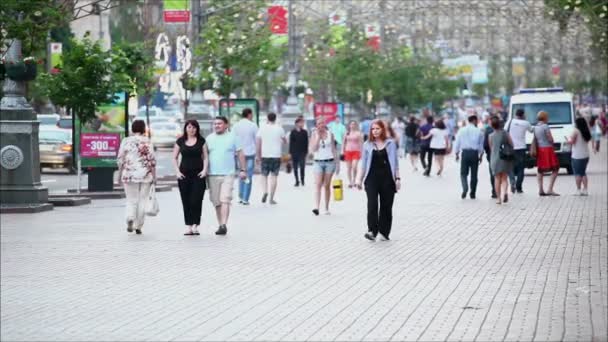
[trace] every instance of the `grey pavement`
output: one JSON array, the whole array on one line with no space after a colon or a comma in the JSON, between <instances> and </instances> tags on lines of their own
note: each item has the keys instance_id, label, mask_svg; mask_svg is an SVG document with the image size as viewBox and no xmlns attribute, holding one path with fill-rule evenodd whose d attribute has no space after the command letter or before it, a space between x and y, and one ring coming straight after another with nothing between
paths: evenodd
<instances>
[{"instance_id":1,"label":"grey pavement","mask_svg":"<svg viewBox=\"0 0 608 342\"><path fill-rule=\"evenodd\" d=\"M124 200L98 200L89 205L32 215L2 214L1 219L1 341L26 340L92 340L141 341L149 340L312 341L444 341L607 341L608 286L607 281L608 198L606 143L601 154L593 155L589 170L591 188L589 197L574 196L574 177L560 174L556 189L562 197L538 198L535 177L526 177L523 195L512 195L509 203L498 207L491 199L485 160L480 169L480 183L476 200L461 200L457 163L449 157L444 177L423 177L402 160L403 190L396 196L392 241L371 243L365 239L365 193L346 189L344 201L332 203L332 216L312 216L312 168L305 188L293 188L293 175L281 174L276 207L260 203L259 180L255 180L251 207L234 204L227 237L215 236L215 216L205 194L202 236L185 238L178 191L158 193L161 215L147 219L143 235L128 235L124 222Z\"/></svg>"}]
</instances>

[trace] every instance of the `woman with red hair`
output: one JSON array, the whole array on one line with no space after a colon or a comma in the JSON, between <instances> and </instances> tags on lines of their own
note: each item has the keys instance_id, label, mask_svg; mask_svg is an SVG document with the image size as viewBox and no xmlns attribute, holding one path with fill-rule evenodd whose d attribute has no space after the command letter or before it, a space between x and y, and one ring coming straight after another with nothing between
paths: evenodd
<instances>
[{"instance_id":1,"label":"woman with red hair","mask_svg":"<svg viewBox=\"0 0 608 342\"><path fill-rule=\"evenodd\" d=\"M400 188L399 163L398 147L396 141L388 136L389 129L387 124L381 120L375 120L371 125L369 140L364 143L362 161L359 168L357 186L360 190L364 185L367 196L367 218L368 232L363 236L371 241L375 241L379 232L382 241L388 241L392 223L392 208L395 194Z\"/></svg>"}]
</instances>

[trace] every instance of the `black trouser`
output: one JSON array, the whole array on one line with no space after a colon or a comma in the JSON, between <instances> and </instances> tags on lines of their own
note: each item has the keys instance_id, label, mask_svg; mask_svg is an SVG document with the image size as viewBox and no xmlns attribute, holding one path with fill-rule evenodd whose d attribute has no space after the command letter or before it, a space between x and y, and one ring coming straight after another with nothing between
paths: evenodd
<instances>
[{"instance_id":1,"label":"black trouser","mask_svg":"<svg viewBox=\"0 0 608 342\"><path fill-rule=\"evenodd\" d=\"M200 225L202 208L202 203L206 186L206 180L199 177L198 172L195 171L191 172L181 172L184 174L185 178L178 180L178 185L183 206L184 220L186 225Z\"/></svg>"},{"instance_id":2,"label":"black trouser","mask_svg":"<svg viewBox=\"0 0 608 342\"><path fill-rule=\"evenodd\" d=\"M509 173L511 187L515 187L517 191L522 191L522 187L524 179L525 159L527 149L515 149L514 152L514 163L512 172Z\"/></svg>"},{"instance_id":3,"label":"black trouser","mask_svg":"<svg viewBox=\"0 0 608 342\"><path fill-rule=\"evenodd\" d=\"M302 154L292 154L291 156L293 164L294 175L296 183L300 183L304 184L305 178L306 153ZM299 176L298 175L298 170L300 171Z\"/></svg>"},{"instance_id":4,"label":"black trouser","mask_svg":"<svg viewBox=\"0 0 608 342\"><path fill-rule=\"evenodd\" d=\"M462 150L460 173L463 192L467 193L469 190L467 179L470 170L471 175L470 184L470 194L475 195L478 181L478 174L479 156L477 150Z\"/></svg>"},{"instance_id":5,"label":"black trouser","mask_svg":"<svg viewBox=\"0 0 608 342\"><path fill-rule=\"evenodd\" d=\"M430 173L432 165L433 151L430 147L431 146L421 146L420 155L420 159L423 167L426 171L426 173ZM425 155L426 157L426 162L425 159Z\"/></svg>"},{"instance_id":6,"label":"black trouser","mask_svg":"<svg viewBox=\"0 0 608 342\"><path fill-rule=\"evenodd\" d=\"M367 196L367 218L368 230L375 236L379 233L383 234L385 237L389 237L392 224L392 209L396 188L392 175L388 175L384 177L379 177L372 175L368 175L365 184L365 189Z\"/></svg>"},{"instance_id":7,"label":"black trouser","mask_svg":"<svg viewBox=\"0 0 608 342\"><path fill-rule=\"evenodd\" d=\"M488 171L489 171L491 187L492 191L492 195L496 195L495 184L495 178L493 173L492 172L490 158L490 154L488 153L486 153L486 157L488 164Z\"/></svg>"}]
</instances>

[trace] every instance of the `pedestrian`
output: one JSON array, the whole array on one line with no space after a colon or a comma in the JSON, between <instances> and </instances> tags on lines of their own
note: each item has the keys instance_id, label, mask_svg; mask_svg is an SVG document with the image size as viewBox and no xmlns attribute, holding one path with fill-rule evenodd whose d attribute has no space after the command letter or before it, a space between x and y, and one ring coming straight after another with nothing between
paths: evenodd
<instances>
[{"instance_id":1,"label":"pedestrian","mask_svg":"<svg viewBox=\"0 0 608 342\"><path fill-rule=\"evenodd\" d=\"M253 121L253 111L249 108L244 108L241 115L243 117L234 125L233 130L239 144L242 148L245 156L247 178L243 179L239 179L239 204L248 205L252 189L252 180L255 166L256 144L256 138L258 130L258 126Z\"/></svg>"},{"instance_id":2,"label":"pedestrian","mask_svg":"<svg viewBox=\"0 0 608 342\"><path fill-rule=\"evenodd\" d=\"M189 120L185 122L183 135L176 141L173 151L173 164L178 180L178 186L182 203L184 218L186 229L184 235L200 235L198 228L200 225L202 210L202 203L206 187L206 177L208 170L208 161L207 150L205 144L205 139L201 136L199 123L195 120ZM181 160L178 166L178 160L181 155Z\"/></svg>"},{"instance_id":3,"label":"pedestrian","mask_svg":"<svg viewBox=\"0 0 608 342\"><path fill-rule=\"evenodd\" d=\"M571 159L573 172L575 177L575 181L577 189L577 195L584 196L588 196L588 179L586 174L586 170L589 160L589 156L590 156L588 144L593 138L586 120L582 117L578 117L575 121L575 128L571 136L569 137L568 142L572 147L571 152Z\"/></svg>"},{"instance_id":4,"label":"pedestrian","mask_svg":"<svg viewBox=\"0 0 608 342\"><path fill-rule=\"evenodd\" d=\"M418 155L420 151L420 130L415 116L413 115L409 117L409 121L405 128L404 133L405 142L404 143L404 150L405 154L409 154L411 164L415 172L418 171L417 165L418 159Z\"/></svg>"},{"instance_id":5,"label":"pedestrian","mask_svg":"<svg viewBox=\"0 0 608 342\"><path fill-rule=\"evenodd\" d=\"M404 136L406 125L402 118L397 116L396 115L390 125L392 130L395 134L395 138L398 143L398 147L405 145L405 141ZM403 150L399 149L400 157Z\"/></svg>"},{"instance_id":6,"label":"pedestrian","mask_svg":"<svg viewBox=\"0 0 608 342\"><path fill-rule=\"evenodd\" d=\"M549 114L544 111L540 111L537 115L538 122L534 129L534 139L533 143L536 147L537 173L537 177L539 189L539 196L558 196L560 195L554 192L554 186L559 170L559 162L555 153L553 145L554 141L549 127L547 123L549 119ZM548 192L545 193L543 183L544 173L548 173L551 172Z\"/></svg>"},{"instance_id":7,"label":"pedestrian","mask_svg":"<svg viewBox=\"0 0 608 342\"><path fill-rule=\"evenodd\" d=\"M432 165L433 151L430 146L430 139L420 139L420 159L422 166L424 170L424 175L429 176L431 171ZM434 118L430 115L425 117L426 123L419 127L420 133L420 137L427 135L433 127Z\"/></svg>"},{"instance_id":8,"label":"pedestrian","mask_svg":"<svg viewBox=\"0 0 608 342\"><path fill-rule=\"evenodd\" d=\"M320 116L317 120L316 125L316 129L312 132L309 149L309 153L313 154L314 162L315 184L315 193L314 202L315 206L312 211L314 215L319 215L319 210L321 198L321 190L323 190L325 197L325 214L329 215L330 190L331 182L334 173L338 174L340 167L339 157L336 148L335 139L326 126L324 117Z\"/></svg>"},{"instance_id":9,"label":"pedestrian","mask_svg":"<svg viewBox=\"0 0 608 342\"><path fill-rule=\"evenodd\" d=\"M457 162L462 152L462 158L460 168L460 172L462 187L461 199L465 199L468 191L471 199L475 199L478 180L478 169L484 151L483 146L483 132L477 127L478 121L476 114L468 117L468 125L458 131L454 144L455 158ZM470 188L467 180L469 171L471 175L470 182Z\"/></svg>"},{"instance_id":10,"label":"pedestrian","mask_svg":"<svg viewBox=\"0 0 608 342\"><path fill-rule=\"evenodd\" d=\"M258 163L261 163L262 184L263 190L262 203L266 203L270 190L270 198L269 203L273 205L278 203L274 200L277 187L278 176L281 163L282 147L286 142L285 133L282 127L275 122L277 117L275 113L270 112L267 116L267 124L261 127L257 134L257 156Z\"/></svg>"},{"instance_id":11,"label":"pedestrian","mask_svg":"<svg viewBox=\"0 0 608 342\"><path fill-rule=\"evenodd\" d=\"M600 150L600 145L602 133L601 123L597 116L593 115L592 116L589 123L591 135L592 137L592 146L594 154L597 154Z\"/></svg>"},{"instance_id":12,"label":"pedestrian","mask_svg":"<svg viewBox=\"0 0 608 342\"><path fill-rule=\"evenodd\" d=\"M300 183L303 187L305 184L305 169L308 150L308 146L309 140L308 133L304 128L305 122L303 116L298 116L295 121L295 126L289 135L289 150L292 160L295 179L295 187L299 187Z\"/></svg>"},{"instance_id":13,"label":"pedestrian","mask_svg":"<svg viewBox=\"0 0 608 342\"><path fill-rule=\"evenodd\" d=\"M439 165L439 169L436 175L440 176L443 170L444 166L444 158L446 154L449 154L451 146L451 142L449 140L449 132L446 127L442 119L440 119L435 122L435 127L431 129L427 135L421 137L421 139L430 139L430 147L432 150L435 157L435 162ZM430 173L430 166L428 170L425 175L428 176Z\"/></svg>"},{"instance_id":14,"label":"pedestrian","mask_svg":"<svg viewBox=\"0 0 608 342\"><path fill-rule=\"evenodd\" d=\"M353 188L356 184L358 165L361 158L361 153L364 140L363 135L359 130L359 124L354 120L349 122L348 129L345 139L344 154L347 170L347 175L349 183L348 187Z\"/></svg>"},{"instance_id":15,"label":"pedestrian","mask_svg":"<svg viewBox=\"0 0 608 342\"><path fill-rule=\"evenodd\" d=\"M489 137L494 131L490 124L491 119L493 115L491 115L486 117L484 121L484 150L486 158L488 165L489 178L491 186L492 191L491 192L491 198L495 199L497 196L495 186L495 178L491 166L491 153L489 143Z\"/></svg>"},{"instance_id":16,"label":"pedestrian","mask_svg":"<svg viewBox=\"0 0 608 342\"><path fill-rule=\"evenodd\" d=\"M495 179L495 188L497 196L497 204L505 203L508 202L508 173L513 169L513 161L509 159L502 154L505 150L509 149L508 145L512 151L513 143L509 134L505 132L502 126L500 117L494 116L491 120L491 125L494 131L489 137L489 143L491 156L490 159L491 169Z\"/></svg>"},{"instance_id":17,"label":"pedestrian","mask_svg":"<svg viewBox=\"0 0 608 342\"><path fill-rule=\"evenodd\" d=\"M336 149L339 155L339 160L344 160L344 156L342 155L344 143L345 136L347 131L346 127L341 121L341 116L336 116L334 120L330 122L327 126L330 131L335 139L334 143L336 144Z\"/></svg>"},{"instance_id":18,"label":"pedestrian","mask_svg":"<svg viewBox=\"0 0 608 342\"><path fill-rule=\"evenodd\" d=\"M372 120L368 115L361 123L361 130L364 136L364 141L367 141L368 139L372 121Z\"/></svg>"},{"instance_id":19,"label":"pedestrian","mask_svg":"<svg viewBox=\"0 0 608 342\"><path fill-rule=\"evenodd\" d=\"M370 139L363 145L363 154L357 184L358 189L365 187L367 199L367 221L368 231L363 237L374 242L379 233L382 241L388 241L392 226L392 210L395 193L400 190L399 160L397 143L387 136L388 126L381 120L375 120L371 126Z\"/></svg>"},{"instance_id":20,"label":"pedestrian","mask_svg":"<svg viewBox=\"0 0 608 342\"><path fill-rule=\"evenodd\" d=\"M244 179L247 177L245 156L234 134L228 131L228 118L221 116L217 116L213 122L214 132L207 137L206 144L208 152L209 170L207 180L209 191L210 199L215 209L219 227L215 234L224 236L227 232L227 226L233 194L234 176L236 165L235 156L238 156L239 166L239 170L238 174L240 179Z\"/></svg>"},{"instance_id":21,"label":"pedestrian","mask_svg":"<svg viewBox=\"0 0 608 342\"><path fill-rule=\"evenodd\" d=\"M118 178L123 184L126 197L126 212L127 232L133 232L134 228L136 233L141 235L145 217L145 205L150 195L151 188L156 179L156 160L153 149L149 139L144 134L146 131L146 126L143 120L134 120L131 127L133 135L123 139L120 146L117 159L118 173Z\"/></svg>"},{"instance_id":22,"label":"pedestrian","mask_svg":"<svg viewBox=\"0 0 608 342\"><path fill-rule=\"evenodd\" d=\"M525 163L525 159L527 150L526 139L526 132L533 133L533 126L526 119L524 110L520 108L515 112L515 118L512 118L509 122L506 129L511 138L513 143L514 153L513 171L509 173L511 192L523 193L523 187Z\"/></svg>"}]
</instances>

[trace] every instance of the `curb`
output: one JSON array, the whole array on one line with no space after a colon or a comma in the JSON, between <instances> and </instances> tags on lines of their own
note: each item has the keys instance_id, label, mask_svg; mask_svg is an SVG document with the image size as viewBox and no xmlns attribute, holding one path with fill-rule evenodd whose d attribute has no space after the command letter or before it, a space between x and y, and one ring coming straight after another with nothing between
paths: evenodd
<instances>
[{"instance_id":1,"label":"curb","mask_svg":"<svg viewBox=\"0 0 608 342\"><path fill-rule=\"evenodd\" d=\"M49 195L49 202L58 207L67 207L85 205L91 203L91 197L75 197L60 195L54 195L56 196Z\"/></svg>"},{"instance_id":2,"label":"curb","mask_svg":"<svg viewBox=\"0 0 608 342\"><path fill-rule=\"evenodd\" d=\"M54 206L50 203L43 203L39 204L10 204L6 205L4 204L0 205L0 213L7 214L27 214L38 213L52 210Z\"/></svg>"}]
</instances>

